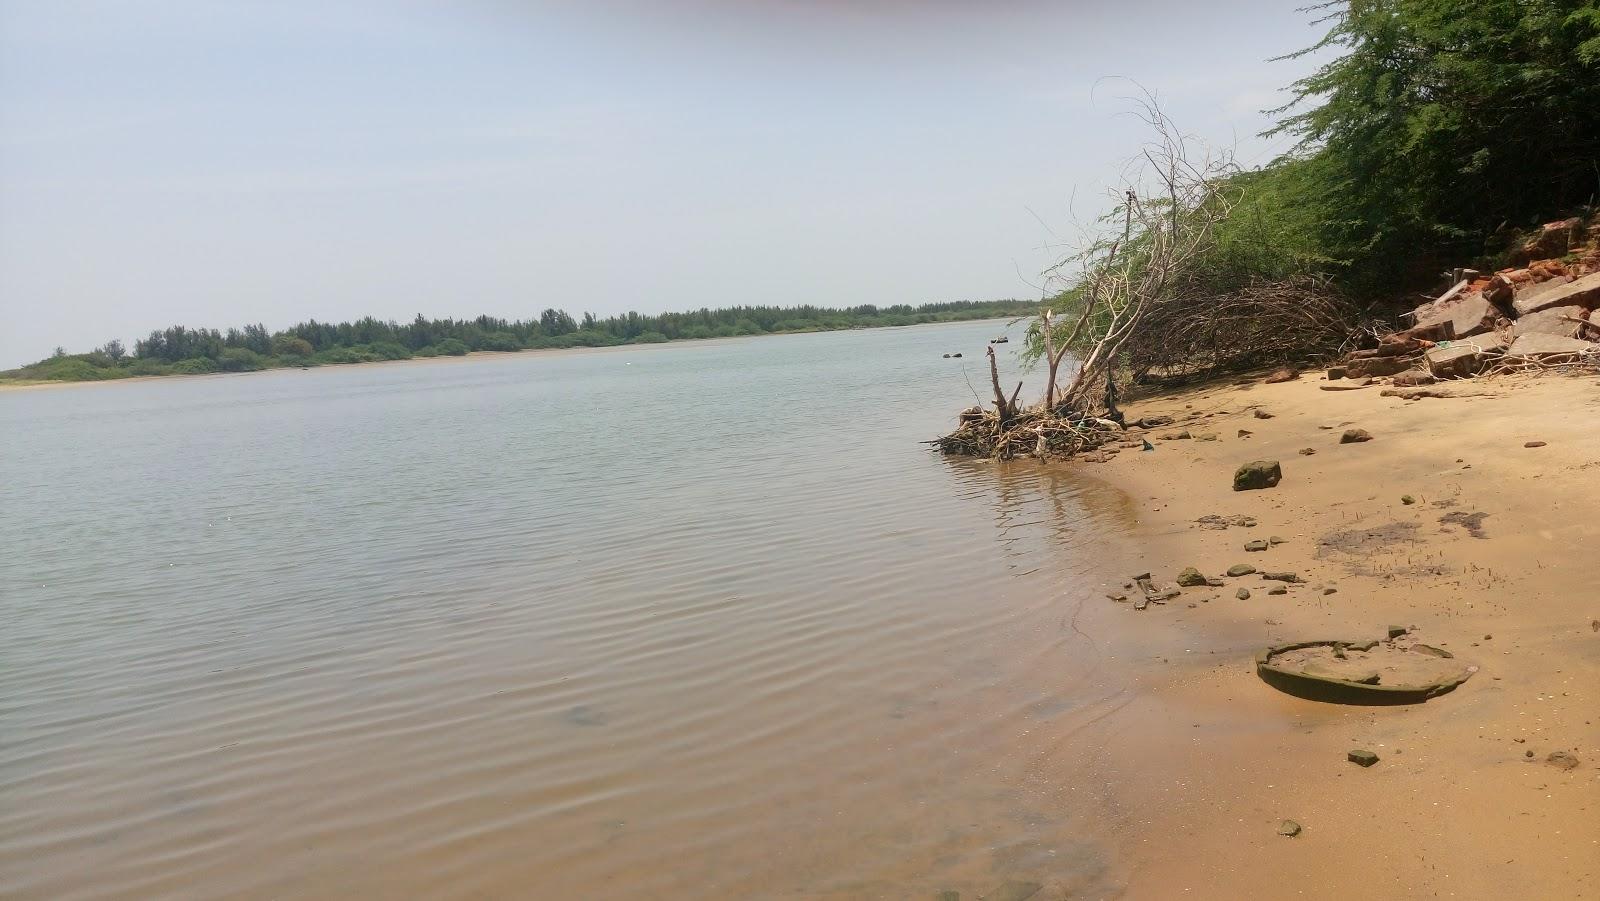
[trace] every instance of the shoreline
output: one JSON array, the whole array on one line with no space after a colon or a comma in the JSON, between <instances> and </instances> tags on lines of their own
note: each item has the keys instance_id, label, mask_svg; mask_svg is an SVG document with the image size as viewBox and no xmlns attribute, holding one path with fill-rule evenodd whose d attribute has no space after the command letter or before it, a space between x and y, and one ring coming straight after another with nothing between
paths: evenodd
<instances>
[{"instance_id":1,"label":"shoreline","mask_svg":"<svg viewBox=\"0 0 1600 901\"><path fill-rule=\"evenodd\" d=\"M1101 464L1085 460L1085 475L1123 490L1135 510L1135 525L1100 592L1137 595L1124 586L1136 570L1168 585L1186 565L1217 577L1234 564L1298 572L1304 581L1273 597L1259 574L1227 579L1221 588L1195 588L1142 612L1108 599L1128 633L1147 632L1134 698L1106 710L1094 728L1063 738L1063 746L1091 761L1129 897L1514 897L1581 897L1600 889L1600 627L1586 549L1600 545L1600 396L1591 377L1518 377L1446 383L1431 397L1408 401L1367 390L1323 392L1314 376L1282 384L1206 385L1131 402L1128 418L1172 414L1175 424L1147 431L1155 451L1123 450ZM1403 625L1481 669L1455 692L1409 707L1363 707L1322 704L1278 693L1254 675L1253 656L1263 646L1293 640L1381 638L1389 624ZM1257 459L1280 460L1285 480L1274 489L1234 492L1230 478L1237 465ZM1254 516L1257 527L1205 529L1194 521L1209 514ZM1481 513L1482 539L1451 523L1450 514ZM1264 553L1246 553L1243 542L1273 534L1288 539ZM1381 761L1367 770L1345 760L1356 747L1376 751ZM1373 441L1340 445L1345 427L1368 429ZM1559 750L1580 760L1570 771L1545 762ZM1303 825L1299 837L1276 834L1285 818ZM1186 430L1215 440L1159 439Z\"/></svg>"},{"instance_id":2,"label":"shoreline","mask_svg":"<svg viewBox=\"0 0 1600 901\"><path fill-rule=\"evenodd\" d=\"M0 392L157 382L170 382L258 375L301 370L340 370L403 364L421 365L438 363L445 364L499 357L595 354L619 352L636 349L693 346L712 346L746 340L893 329L914 329L1017 319L1012 315L901 325L889 325L839 329L821 329L709 338L684 338L662 342L630 343L590 347L546 348L527 348L515 351L474 351L458 356L445 355L352 363L329 363L312 366L295 365L240 372L131 376L120 378L72 381L48 380L0 380Z\"/></svg>"}]
</instances>

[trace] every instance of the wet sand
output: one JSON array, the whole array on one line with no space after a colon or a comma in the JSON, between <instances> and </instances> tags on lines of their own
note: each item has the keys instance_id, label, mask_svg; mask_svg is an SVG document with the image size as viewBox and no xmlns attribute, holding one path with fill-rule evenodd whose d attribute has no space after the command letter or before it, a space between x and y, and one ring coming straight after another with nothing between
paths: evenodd
<instances>
[{"instance_id":1,"label":"wet sand","mask_svg":"<svg viewBox=\"0 0 1600 901\"><path fill-rule=\"evenodd\" d=\"M1134 403L1128 418L1170 414L1177 423L1150 431L1155 451L1126 450L1088 471L1128 491L1138 511L1129 553L1102 588L1136 597L1125 578L1147 570L1168 584L1187 565L1219 578L1233 564L1299 572L1304 581L1275 596L1259 574L1227 579L1224 588L1186 588L1181 597L1144 611L1106 600L1151 634L1144 689L1089 736L1069 740L1066 754L1093 755L1105 785L1099 801L1119 841L1124 897L1485 898L1576 898L1600 895L1600 595L1595 589L1594 552L1600 548L1600 388L1595 377L1512 377L1434 386L1457 397L1410 400L1380 396L1380 386L1334 392L1315 374L1286 384L1210 387ZM1393 623L1481 668L1464 686L1422 705L1386 708L1326 705L1281 694L1256 678L1251 657L1265 645L1297 640L1382 638ZM1260 459L1281 461L1284 480L1273 489L1234 492L1230 477L1239 464ZM1254 516L1260 525L1213 530L1194 523L1207 514ZM1355 747L1373 750L1381 761L1365 769L1345 759ZM1245 541L1273 535L1287 540L1265 552L1244 552ZM1373 440L1341 445L1344 428L1366 428ZM1546 762L1562 750L1580 759L1572 770ZM1293 839L1276 833L1285 818L1304 827ZM1480 538L1458 523L1482 512ZM1217 440L1157 440L1185 430Z\"/></svg>"}]
</instances>

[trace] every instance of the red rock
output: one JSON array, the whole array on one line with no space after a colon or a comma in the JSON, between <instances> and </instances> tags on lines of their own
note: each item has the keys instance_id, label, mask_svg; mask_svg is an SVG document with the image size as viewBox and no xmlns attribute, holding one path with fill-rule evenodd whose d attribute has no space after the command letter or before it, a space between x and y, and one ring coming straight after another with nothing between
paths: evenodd
<instances>
[{"instance_id":1,"label":"red rock","mask_svg":"<svg viewBox=\"0 0 1600 901\"><path fill-rule=\"evenodd\" d=\"M1298 379L1300 375L1298 371L1289 367L1281 367L1268 375L1263 381L1268 384L1280 383Z\"/></svg>"},{"instance_id":2,"label":"red rock","mask_svg":"<svg viewBox=\"0 0 1600 901\"><path fill-rule=\"evenodd\" d=\"M1414 363L1414 359L1389 356L1348 360L1345 366L1345 373L1347 377L1354 379L1393 375L1411 368Z\"/></svg>"}]
</instances>

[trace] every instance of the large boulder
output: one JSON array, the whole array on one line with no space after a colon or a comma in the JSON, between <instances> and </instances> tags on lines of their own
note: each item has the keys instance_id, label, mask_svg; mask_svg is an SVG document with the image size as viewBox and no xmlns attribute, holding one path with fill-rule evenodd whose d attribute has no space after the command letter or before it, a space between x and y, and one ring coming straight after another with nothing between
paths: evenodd
<instances>
[{"instance_id":1,"label":"large boulder","mask_svg":"<svg viewBox=\"0 0 1600 901\"><path fill-rule=\"evenodd\" d=\"M1507 342L1501 337L1496 334L1452 343L1447 347L1443 346L1429 350L1423 357L1431 374L1437 378L1461 378L1473 376L1482 371L1490 361L1504 351Z\"/></svg>"},{"instance_id":2,"label":"large boulder","mask_svg":"<svg viewBox=\"0 0 1600 901\"><path fill-rule=\"evenodd\" d=\"M1493 329L1500 313L1481 293L1473 292L1465 295L1442 306L1420 313L1415 327L1422 329L1442 330L1447 321L1454 338L1462 338L1483 333Z\"/></svg>"},{"instance_id":3,"label":"large boulder","mask_svg":"<svg viewBox=\"0 0 1600 901\"><path fill-rule=\"evenodd\" d=\"M1240 466L1233 477L1233 489L1237 491L1263 489L1274 487L1281 481L1282 476L1281 467L1278 461L1254 461Z\"/></svg>"},{"instance_id":4,"label":"large boulder","mask_svg":"<svg viewBox=\"0 0 1600 901\"><path fill-rule=\"evenodd\" d=\"M1574 320L1583 318L1584 308L1580 306L1550 306L1520 316L1513 324L1511 333L1514 339L1525 335L1534 334L1551 335L1565 337L1576 337L1579 325Z\"/></svg>"},{"instance_id":5,"label":"large boulder","mask_svg":"<svg viewBox=\"0 0 1600 901\"><path fill-rule=\"evenodd\" d=\"M1572 281L1554 279L1519 292L1514 304L1516 311L1522 316L1551 307L1574 305L1587 308L1600 307L1600 271Z\"/></svg>"},{"instance_id":6,"label":"large boulder","mask_svg":"<svg viewBox=\"0 0 1600 901\"><path fill-rule=\"evenodd\" d=\"M1507 358L1514 361L1560 362L1591 353L1600 354L1600 346L1595 343L1574 338L1539 334L1528 334L1517 338L1513 341L1506 353Z\"/></svg>"}]
</instances>

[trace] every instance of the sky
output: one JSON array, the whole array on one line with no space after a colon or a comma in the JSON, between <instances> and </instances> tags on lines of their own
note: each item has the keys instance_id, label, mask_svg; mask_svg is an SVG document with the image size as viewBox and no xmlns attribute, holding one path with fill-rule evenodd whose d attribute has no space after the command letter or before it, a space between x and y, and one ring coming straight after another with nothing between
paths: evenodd
<instances>
[{"instance_id":1,"label":"sky","mask_svg":"<svg viewBox=\"0 0 1600 901\"><path fill-rule=\"evenodd\" d=\"M1038 273L1070 248L1147 135L1128 98L1148 89L1181 128L1257 164L1288 148L1289 139L1257 137L1310 61L1269 61L1321 37L1308 15L1283 0L1056 2L685 0L579 2L248 2L0 0L0 368L33 361L61 345L75 352L177 323L218 328L258 321L275 330L308 318L531 317L547 306L602 315L749 304L845 306L1038 296Z\"/></svg>"}]
</instances>

